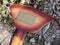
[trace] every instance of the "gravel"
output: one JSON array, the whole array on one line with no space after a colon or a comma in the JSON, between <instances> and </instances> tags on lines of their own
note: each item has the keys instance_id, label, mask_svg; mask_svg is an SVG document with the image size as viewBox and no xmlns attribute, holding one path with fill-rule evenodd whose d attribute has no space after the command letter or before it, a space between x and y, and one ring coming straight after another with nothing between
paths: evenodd
<instances>
[{"instance_id":1,"label":"gravel","mask_svg":"<svg viewBox=\"0 0 60 45\"><path fill-rule=\"evenodd\" d=\"M9 45L9 44L11 40L12 34L10 29L8 25L6 23L4 26L3 22L1 25L0 23L0 41L1 45ZM9 33L9 31L10 31L10 32Z\"/></svg>"}]
</instances>

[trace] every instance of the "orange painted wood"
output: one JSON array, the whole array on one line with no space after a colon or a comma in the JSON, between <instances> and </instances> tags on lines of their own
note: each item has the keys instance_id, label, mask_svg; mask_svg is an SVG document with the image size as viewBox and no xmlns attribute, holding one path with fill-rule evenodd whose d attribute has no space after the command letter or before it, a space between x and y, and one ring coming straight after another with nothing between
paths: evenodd
<instances>
[{"instance_id":1,"label":"orange painted wood","mask_svg":"<svg viewBox=\"0 0 60 45\"><path fill-rule=\"evenodd\" d=\"M51 16L50 16L46 14L41 11L29 6L16 4L13 4L10 8L10 12L12 17L13 17L14 21L13 25L14 23L15 26L20 28L24 30L32 33L35 32L39 31L39 29L40 29L46 24L54 20L53 19ZM37 17L34 24L33 25L33 26L22 22L17 20L16 19L17 15L19 11L21 11L32 14Z\"/></svg>"},{"instance_id":2,"label":"orange painted wood","mask_svg":"<svg viewBox=\"0 0 60 45\"><path fill-rule=\"evenodd\" d=\"M11 43L11 45L22 45L25 37L26 36L26 32L25 31L17 30L15 34Z\"/></svg>"},{"instance_id":3,"label":"orange painted wood","mask_svg":"<svg viewBox=\"0 0 60 45\"><path fill-rule=\"evenodd\" d=\"M16 32L11 43L11 45L22 45L23 42L26 34L26 32L34 33L39 31L42 27L48 23L49 23L54 20L54 18L46 14L41 11L34 8L30 6L22 5L16 4L14 4L10 6L10 13L14 21L13 24L14 26L19 28L20 29L16 31L18 32ZM36 16L36 19L33 25L28 24L21 21L18 21L16 18L18 14L20 11L25 12L31 14L33 14L33 16ZM24 31L25 31L25 32L24 33Z\"/></svg>"}]
</instances>

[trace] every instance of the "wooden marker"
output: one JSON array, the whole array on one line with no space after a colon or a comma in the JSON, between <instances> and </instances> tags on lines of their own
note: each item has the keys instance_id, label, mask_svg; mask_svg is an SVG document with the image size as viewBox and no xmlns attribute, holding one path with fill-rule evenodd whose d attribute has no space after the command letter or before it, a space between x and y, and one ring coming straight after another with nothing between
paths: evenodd
<instances>
[{"instance_id":1,"label":"wooden marker","mask_svg":"<svg viewBox=\"0 0 60 45\"><path fill-rule=\"evenodd\" d=\"M19 28L16 32L13 38L11 45L22 45L25 37L26 36L26 32L34 33L39 31L42 27L48 23L52 22L54 19L54 18L46 14L41 11L34 8L30 6L22 5L16 4L14 4L10 6L10 12L13 19L14 20L13 25L18 28Z\"/></svg>"}]
</instances>

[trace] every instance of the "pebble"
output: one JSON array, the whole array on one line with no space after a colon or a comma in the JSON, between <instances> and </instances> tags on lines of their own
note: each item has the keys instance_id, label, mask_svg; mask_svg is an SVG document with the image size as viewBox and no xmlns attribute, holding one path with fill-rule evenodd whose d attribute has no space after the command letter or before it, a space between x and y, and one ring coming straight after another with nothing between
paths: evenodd
<instances>
[{"instance_id":1,"label":"pebble","mask_svg":"<svg viewBox=\"0 0 60 45\"><path fill-rule=\"evenodd\" d=\"M35 43L36 42L34 38L31 38L30 41L31 43Z\"/></svg>"},{"instance_id":2,"label":"pebble","mask_svg":"<svg viewBox=\"0 0 60 45\"><path fill-rule=\"evenodd\" d=\"M41 36L39 36L39 39L41 39Z\"/></svg>"},{"instance_id":3,"label":"pebble","mask_svg":"<svg viewBox=\"0 0 60 45\"><path fill-rule=\"evenodd\" d=\"M5 18L4 23L6 23L6 19Z\"/></svg>"}]
</instances>

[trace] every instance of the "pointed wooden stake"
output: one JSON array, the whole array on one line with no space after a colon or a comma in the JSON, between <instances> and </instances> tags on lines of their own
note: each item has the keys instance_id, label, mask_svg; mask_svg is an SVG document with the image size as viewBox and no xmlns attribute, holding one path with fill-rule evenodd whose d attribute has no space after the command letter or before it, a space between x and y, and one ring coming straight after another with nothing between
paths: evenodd
<instances>
[{"instance_id":1,"label":"pointed wooden stake","mask_svg":"<svg viewBox=\"0 0 60 45\"><path fill-rule=\"evenodd\" d=\"M11 43L11 45L22 45L25 37L26 36L26 32L22 30L17 30L14 35L13 39Z\"/></svg>"}]
</instances>

